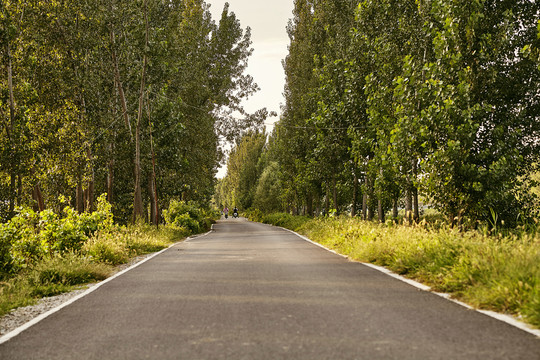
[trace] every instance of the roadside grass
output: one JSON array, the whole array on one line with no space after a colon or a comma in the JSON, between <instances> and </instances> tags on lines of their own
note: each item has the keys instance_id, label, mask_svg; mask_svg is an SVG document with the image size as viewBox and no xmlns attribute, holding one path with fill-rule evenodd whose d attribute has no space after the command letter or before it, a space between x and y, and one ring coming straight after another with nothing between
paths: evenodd
<instances>
[{"instance_id":1,"label":"roadside grass","mask_svg":"<svg viewBox=\"0 0 540 360\"><path fill-rule=\"evenodd\" d=\"M283 227L288 229L295 230L295 231L305 224L311 220L311 218L304 216L296 216L286 213L273 213L275 214L270 214L262 216L262 222L265 223Z\"/></svg>"},{"instance_id":2,"label":"roadside grass","mask_svg":"<svg viewBox=\"0 0 540 360\"><path fill-rule=\"evenodd\" d=\"M115 266L129 262L134 257L159 251L184 238L188 235L185 231L165 226L159 228L140 224L128 227L119 227L114 231L97 233L86 242L80 251L61 254L51 257L46 257L14 276L0 281L0 316L5 315L15 308L35 304L42 298L56 295L77 289L91 283L103 280L115 272Z\"/></svg>"},{"instance_id":3,"label":"roadside grass","mask_svg":"<svg viewBox=\"0 0 540 360\"><path fill-rule=\"evenodd\" d=\"M537 229L492 235L485 229L461 232L438 223L431 225L425 221L420 224L411 226L398 225L391 221L384 224L363 221L348 217L286 220L290 215L279 214L265 217L264 222L289 228L298 232L317 242L354 260L372 263L383 266L397 273L416 280L428 285L435 291L448 293L452 296L475 307L513 315L535 326L540 328L540 238Z\"/></svg>"},{"instance_id":4,"label":"roadside grass","mask_svg":"<svg viewBox=\"0 0 540 360\"><path fill-rule=\"evenodd\" d=\"M102 280L108 277L113 271L113 266L101 263L95 263L87 257L81 257L75 254L70 254L62 257L48 258L38 263L33 267L4 282L0 283L0 316L7 314L13 309L23 306L34 305L40 298L45 297L53 296L79 288L82 285Z\"/></svg>"}]
</instances>

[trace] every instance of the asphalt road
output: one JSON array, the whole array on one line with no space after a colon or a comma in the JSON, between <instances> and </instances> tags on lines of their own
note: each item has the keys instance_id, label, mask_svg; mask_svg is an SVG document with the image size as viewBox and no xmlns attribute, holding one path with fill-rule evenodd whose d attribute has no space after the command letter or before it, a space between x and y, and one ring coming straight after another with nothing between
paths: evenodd
<instances>
[{"instance_id":1,"label":"asphalt road","mask_svg":"<svg viewBox=\"0 0 540 360\"><path fill-rule=\"evenodd\" d=\"M299 359L540 359L540 339L517 328L418 289L361 264L348 261L283 230L238 219L218 222L211 234L178 244L147 262L105 284L95 291L52 315L0 346L0 359Z\"/></svg>"}]
</instances>

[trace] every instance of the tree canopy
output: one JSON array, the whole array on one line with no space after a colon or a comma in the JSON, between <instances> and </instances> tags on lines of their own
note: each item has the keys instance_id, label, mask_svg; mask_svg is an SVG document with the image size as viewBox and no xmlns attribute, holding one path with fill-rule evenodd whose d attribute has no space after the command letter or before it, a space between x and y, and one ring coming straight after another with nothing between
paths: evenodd
<instances>
[{"instance_id":1,"label":"tree canopy","mask_svg":"<svg viewBox=\"0 0 540 360\"><path fill-rule=\"evenodd\" d=\"M68 198L79 211L93 208L95 194L106 193L118 220L125 221L139 217L159 221L159 209L165 208L171 199L208 202L213 194L217 169L223 158L222 140L235 138L261 121L264 111L257 116L245 113L241 101L259 88L245 71L251 52L250 28L243 28L227 3L217 21L212 19L208 6L203 0L99 0L87 2L73 1L33 1L7 0L0 4L0 182L0 215L2 219L11 218L17 206L32 205L39 210L61 207L60 196ZM232 117L232 112L240 113L244 118Z\"/></svg>"},{"instance_id":2,"label":"tree canopy","mask_svg":"<svg viewBox=\"0 0 540 360\"><path fill-rule=\"evenodd\" d=\"M261 158L264 164L256 193L270 193L275 184L281 185L280 208L286 210L311 214L331 211L357 213L361 208L364 218L378 217L382 222L389 209L395 217L399 207L404 207L410 219L418 219L422 203L438 208L452 224L497 218L509 225L534 215L538 208L528 187L539 163L538 137L540 128L540 77L539 58L540 8L537 2L528 0L507 1L479 0L460 2L445 0L312 0L296 0L293 16L287 29L290 37L289 53L284 62L286 81L283 113ZM269 169L276 173L270 178Z\"/></svg>"}]
</instances>

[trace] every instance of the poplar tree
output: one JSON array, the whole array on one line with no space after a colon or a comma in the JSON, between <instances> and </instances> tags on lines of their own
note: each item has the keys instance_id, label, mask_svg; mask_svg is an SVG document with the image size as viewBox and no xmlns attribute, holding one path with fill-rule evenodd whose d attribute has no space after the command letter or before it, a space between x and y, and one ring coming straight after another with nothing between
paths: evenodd
<instances>
[{"instance_id":1,"label":"poplar tree","mask_svg":"<svg viewBox=\"0 0 540 360\"><path fill-rule=\"evenodd\" d=\"M211 18L208 5L203 0L143 0L135 3L123 0L71 1L55 2L29 1L7 1L0 4L0 104L0 149L0 206L3 219L12 216L16 205L34 205L39 209L64 206L58 200L60 194L80 211L91 210L95 193L106 192L119 221L150 216L154 222L159 221L159 208L164 208L172 198L208 202L212 196L217 169L223 156L219 139L233 137L264 120L265 111L248 115L242 108L241 101L259 88L245 72L251 51L250 28L243 29L235 15L226 6L217 22ZM241 113L240 119L230 116L233 110Z\"/></svg>"}]
</instances>

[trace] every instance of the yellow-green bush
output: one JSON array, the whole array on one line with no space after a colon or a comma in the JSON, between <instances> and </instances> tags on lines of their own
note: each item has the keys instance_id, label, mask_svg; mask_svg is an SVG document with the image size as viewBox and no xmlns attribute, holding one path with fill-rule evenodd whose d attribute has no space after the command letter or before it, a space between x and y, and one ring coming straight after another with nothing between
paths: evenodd
<instances>
[{"instance_id":1,"label":"yellow-green bush","mask_svg":"<svg viewBox=\"0 0 540 360\"><path fill-rule=\"evenodd\" d=\"M163 211L163 214L167 225L171 226L181 231L188 230L191 234L195 234L206 231L208 230L213 222L216 214L210 210L204 210L197 204L193 202L189 202L172 200L169 205L169 208Z\"/></svg>"},{"instance_id":2,"label":"yellow-green bush","mask_svg":"<svg viewBox=\"0 0 540 360\"><path fill-rule=\"evenodd\" d=\"M80 214L70 207L65 207L61 214L57 214L50 210L46 210L38 213L30 209L18 209L18 214L5 224L0 224L0 274L0 278L8 277L31 266L45 257L49 257L71 251L79 251L96 232L112 232L114 227L111 208L102 194L97 202L97 211Z\"/></svg>"}]
</instances>

